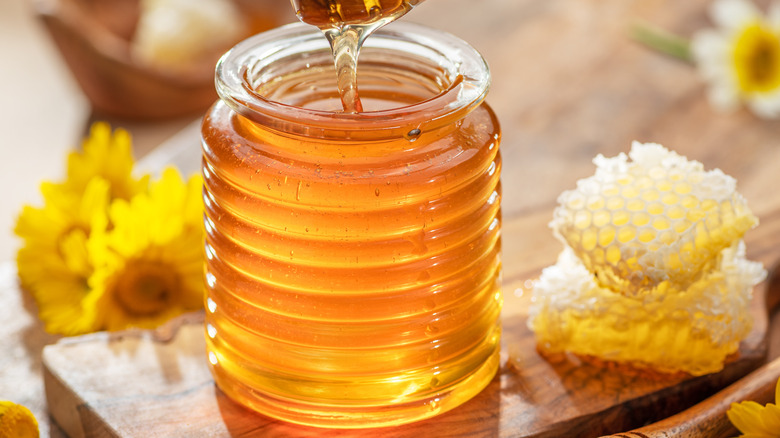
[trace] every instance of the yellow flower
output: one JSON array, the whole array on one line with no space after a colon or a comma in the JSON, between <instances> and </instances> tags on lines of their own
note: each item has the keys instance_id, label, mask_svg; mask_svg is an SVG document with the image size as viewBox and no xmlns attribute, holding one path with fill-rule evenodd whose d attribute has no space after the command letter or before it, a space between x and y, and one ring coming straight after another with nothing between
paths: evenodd
<instances>
[{"instance_id":1,"label":"yellow flower","mask_svg":"<svg viewBox=\"0 0 780 438\"><path fill-rule=\"evenodd\" d=\"M16 223L15 233L23 239L25 244L17 254L18 273L22 286L31 293L38 306L39 316L48 332L69 335L79 334L89 331L91 324L84 324L82 301L88 292L87 280L94 270L86 248L89 235L96 230L105 230L108 225L109 185L107 181L97 177L90 180L82 194L75 194L59 185L44 183L41 188L45 205L41 208L25 206Z\"/></svg>"},{"instance_id":2,"label":"yellow flower","mask_svg":"<svg viewBox=\"0 0 780 438\"><path fill-rule=\"evenodd\" d=\"M0 438L37 438L39 435L39 429L37 421L31 411L25 407L9 401L0 401Z\"/></svg>"},{"instance_id":3,"label":"yellow flower","mask_svg":"<svg viewBox=\"0 0 780 438\"><path fill-rule=\"evenodd\" d=\"M149 175L134 179L132 172L134 164L130 136L123 130L112 131L106 123L95 123L83 145L83 151L70 154L66 180L60 183L44 183L41 187L44 203L43 207L24 206L14 230L25 242L16 257L20 282L37 303L40 318L49 332L67 335L76 335L103 329L117 329L132 325L150 327L165 317L201 306L200 283L201 218L200 181L195 177L187 187L174 171L167 171L160 182L149 189ZM144 294L155 297L150 300Z\"/></svg>"},{"instance_id":4,"label":"yellow flower","mask_svg":"<svg viewBox=\"0 0 780 438\"><path fill-rule=\"evenodd\" d=\"M178 314L199 309L202 305L202 209L200 177L194 176L185 185L175 169L167 169L160 180L151 186L149 192L136 195L130 201L118 200L111 205L110 218L113 228L91 236L87 246L95 261L96 270L89 280L90 291L86 300L96 318L96 329L118 330L131 327L152 328Z\"/></svg>"},{"instance_id":5,"label":"yellow flower","mask_svg":"<svg viewBox=\"0 0 780 438\"><path fill-rule=\"evenodd\" d=\"M89 136L83 143L81 152L73 152L68 156L67 179L63 185L66 189L78 194L83 193L89 182L97 175L110 183L111 199L131 199L134 195L145 191L148 185L149 175L137 179L132 177L134 161L132 153L132 142L130 134L122 129L117 129L112 134L110 126L103 122L97 122L92 125Z\"/></svg>"},{"instance_id":6,"label":"yellow flower","mask_svg":"<svg viewBox=\"0 0 780 438\"><path fill-rule=\"evenodd\" d=\"M776 385L775 398L775 404L770 403L764 406L752 401L747 401L739 403L733 403L727 413L728 418L732 423L742 434L740 437L749 438L780 438L780 399L780 379Z\"/></svg>"},{"instance_id":7,"label":"yellow flower","mask_svg":"<svg viewBox=\"0 0 780 438\"><path fill-rule=\"evenodd\" d=\"M703 76L710 86L709 91L709 99L715 107L725 110L734 110L742 101L759 117L772 118L780 117L780 4L774 4L768 15L764 16L749 0L716 0L712 5L712 19L718 26L717 30L708 29L697 33L693 38L691 48L693 56Z\"/></svg>"}]
</instances>

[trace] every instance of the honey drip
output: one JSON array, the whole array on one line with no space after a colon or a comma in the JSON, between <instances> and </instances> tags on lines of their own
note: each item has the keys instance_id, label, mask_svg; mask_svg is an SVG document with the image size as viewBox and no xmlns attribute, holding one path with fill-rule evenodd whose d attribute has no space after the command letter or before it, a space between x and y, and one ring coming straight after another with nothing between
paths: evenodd
<instances>
[{"instance_id":1,"label":"honey drip","mask_svg":"<svg viewBox=\"0 0 780 438\"><path fill-rule=\"evenodd\" d=\"M351 113L364 112L358 91L357 80L357 63L360 50L366 38L378 29L406 14L423 0L291 0L297 16L303 22L318 27L323 33L330 44L338 77L338 87L344 112Z\"/></svg>"}]
</instances>

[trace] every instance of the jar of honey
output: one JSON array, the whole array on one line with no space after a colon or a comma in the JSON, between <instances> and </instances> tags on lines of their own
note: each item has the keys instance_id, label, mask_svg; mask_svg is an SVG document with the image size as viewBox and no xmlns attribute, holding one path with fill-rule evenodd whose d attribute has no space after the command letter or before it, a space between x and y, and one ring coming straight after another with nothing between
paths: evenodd
<instances>
[{"instance_id":1,"label":"jar of honey","mask_svg":"<svg viewBox=\"0 0 780 438\"><path fill-rule=\"evenodd\" d=\"M347 428L390 426L427 418L454 408L476 395L492 380L499 366L501 245L500 128L493 111L483 102L489 87L489 68L476 50L454 36L417 25L398 22L372 35L362 47L358 74L363 113L342 112L330 48L320 32L303 24L288 25L250 38L231 49L217 65L216 82L220 99L204 118L202 130L206 244L206 334L208 359L217 385L233 400L270 417L313 426Z\"/></svg>"}]
</instances>

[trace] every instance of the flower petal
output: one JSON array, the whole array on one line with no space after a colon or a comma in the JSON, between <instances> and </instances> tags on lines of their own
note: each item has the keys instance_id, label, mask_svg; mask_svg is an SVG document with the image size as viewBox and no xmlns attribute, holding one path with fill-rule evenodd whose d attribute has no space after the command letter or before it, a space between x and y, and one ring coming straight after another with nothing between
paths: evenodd
<instances>
[{"instance_id":1,"label":"flower petal","mask_svg":"<svg viewBox=\"0 0 780 438\"><path fill-rule=\"evenodd\" d=\"M765 408L762 415L762 423L765 430L770 433L777 433L776 436L780 436L780 407L774 404L769 403Z\"/></svg>"},{"instance_id":2,"label":"flower petal","mask_svg":"<svg viewBox=\"0 0 780 438\"><path fill-rule=\"evenodd\" d=\"M760 418L763 406L753 401L746 401L739 403L733 403L727 413L728 418L737 429L744 434L757 433L761 433Z\"/></svg>"},{"instance_id":3,"label":"flower petal","mask_svg":"<svg viewBox=\"0 0 780 438\"><path fill-rule=\"evenodd\" d=\"M738 29L748 23L761 18L761 13L752 3L746 0L716 0L712 5L710 12L713 20L718 27L730 30Z\"/></svg>"},{"instance_id":4,"label":"flower petal","mask_svg":"<svg viewBox=\"0 0 780 438\"><path fill-rule=\"evenodd\" d=\"M780 379L778 379L775 392L775 404L780 405Z\"/></svg>"},{"instance_id":5,"label":"flower petal","mask_svg":"<svg viewBox=\"0 0 780 438\"><path fill-rule=\"evenodd\" d=\"M724 112L732 112L737 110L739 106L740 100L739 94L735 88L722 84L716 84L708 89L708 97L711 104L715 109Z\"/></svg>"},{"instance_id":6,"label":"flower petal","mask_svg":"<svg viewBox=\"0 0 780 438\"><path fill-rule=\"evenodd\" d=\"M780 118L780 93L774 93L770 95L764 94L756 94L748 99L747 104L754 113L758 116L765 119L775 119Z\"/></svg>"},{"instance_id":7,"label":"flower petal","mask_svg":"<svg viewBox=\"0 0 780 438\"><path fill-rule=\"evenodd\" d=\"M766 20L769 25L775 32L780 31L780 2L774 1L770 6L768 12Z\"/></svg>"},{"instance_id":8,"label":"flower petal","mask_svg":"<svg viewBox=\"0 0 780 438\"><path fill-rule=\"evenodd\" d=\"M697 63L715 61L719 61L727 56L730 40L728 37L717 31L709 29L705 29L694 34L691 40L691 51Z\"/></svg>"}]
</instances>

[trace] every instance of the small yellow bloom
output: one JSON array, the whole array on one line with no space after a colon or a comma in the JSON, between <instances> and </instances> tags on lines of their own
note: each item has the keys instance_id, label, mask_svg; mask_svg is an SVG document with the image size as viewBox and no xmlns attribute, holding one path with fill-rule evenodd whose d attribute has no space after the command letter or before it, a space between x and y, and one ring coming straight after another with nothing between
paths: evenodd
<instances>
[{"instance_id":1,"label":"small yellow bloom","mask_svg":"<svg viewBox=\"0 0 780 438\"><path fill-rule=\"evenodd\" d=\"M37 304L40 318L49 332L70 335L80 334L90 330L92 323L85 320L82 302L88 291L87 279L93 272L92 262L86 248L88 236L96 230L105 230L108 225L109 183L96 176L87 185L82 194L75 194L59 185L48 183L42 185L44 204L43 208L24 207L17 221L15 233L23 239L25 244L17 254L17 269L22 286L30 293Z\"/></svg>"},{"instance_id":2,"label":"small yellow bloom","mask_svg":"<svg viewBox=\"0 0 780 438\"><path fill-rule=\"evenodd\" d=\"M693 56L702 74L709 85L709 97L714 107L725 110L734 110L742 101L758 116L768 118L780 117L780 5L774 4L767 15L763 15L749 0L716 0L712 5L712 18L719 28L701 31L694 36L691 47Z\"/></svg>"},{"instance_id":3,"label":"small yellow bloom","mask_svg":"<svg viewBox=\"0 0 780 438\"><path fill-rule=\"evenodd\" d=\"M776 385L775 398L775 404L770 403L764 406L752 401L747 401L739 403L733 403L727 413L728 418L732 423L742 434L740 437L749 438L780 438L780 399L780 379Z\"/></svg>"},{"instance_id":4,"label":"small yellow bloom","mask_svg":"<svg viewBox=\"0 0 780 438\"><path fill-rule=\"evenodd\" d=\"M149 176L145 175L140 178L133 178L132 173L134 162L132 151L132 140L130 134L122 129L117 129L112 133L110 126L103 122L98 122L92 125L89 137L82 143L82 152L73 152L68 156L67 179L62 186L73 193L79 194L83 193L87 185L94 177L98 176L109 181L112 199L131 199L134 195L145 191L148 185Z\"/></svg>"},{"instance_id":5,"label":"small yellow bloom","mask_svg":"<svg viewBox=\"0 0 780 438\"><path fill-rule=\"evenodd\" d=\"M117 330L133 327L152 328L176 315L201 308L203 298L202 283L202 220L201 181L199 176L192 177L186 185L175 169L167 169L160 180L151 185L149 192L136 195L129 201L117 200L111 206L110 217L113 228L91 236L88 247L96 262L96 270L89 280L90 291L86 301L98 319L96 323L100 329Z\"/></svg>"},{"instance_id":6,"label":"small yellow bloom","mask_svg":"<svg viewBox=\"0 0 780 438\"><path fill-rule=\"evenodd\" d=\"M0 438L37 438L39 435L39 429L37 421L31 411L27 408L9 401L0 401Z\"/></svg>"}]
</instances>

